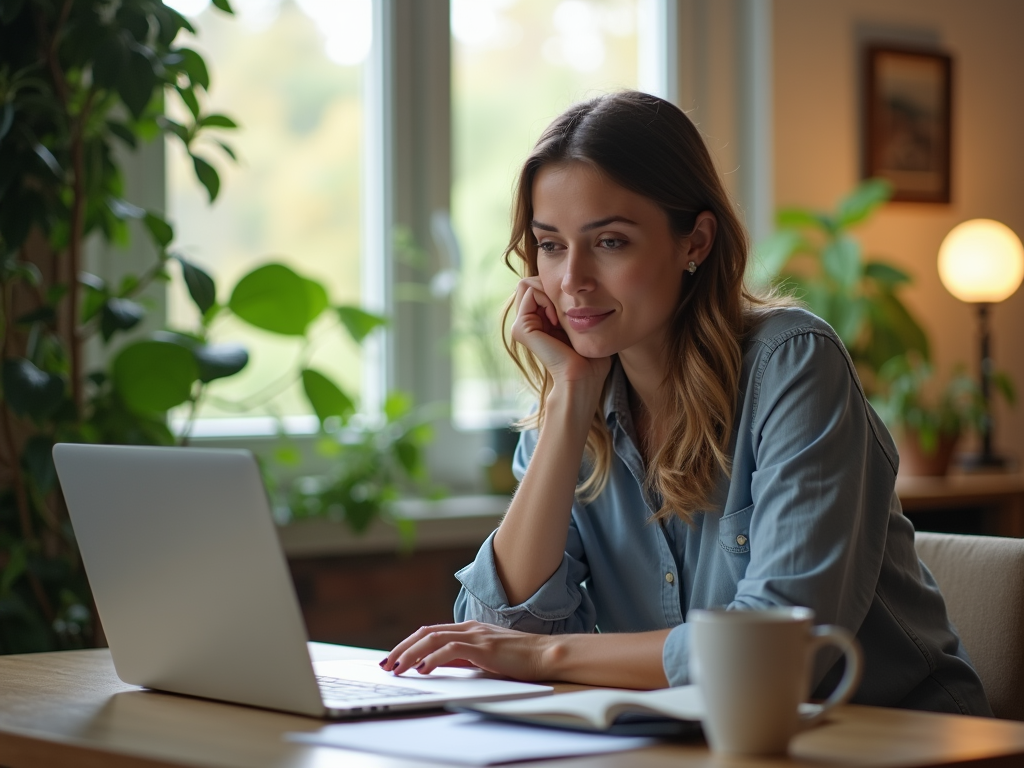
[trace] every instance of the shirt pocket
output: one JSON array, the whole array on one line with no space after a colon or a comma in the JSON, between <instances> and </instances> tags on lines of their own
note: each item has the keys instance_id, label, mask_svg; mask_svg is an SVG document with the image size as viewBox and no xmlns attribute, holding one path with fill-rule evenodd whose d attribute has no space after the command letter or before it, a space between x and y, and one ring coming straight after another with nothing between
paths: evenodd
<instances>
[{"instance_id":1,"label":"shirt pocket","mask_svg":"<svg viewBox=\"0 0 1024 768\"><path fill-rule=\"evenodd\" d=\"M750 548L750 523L755 504L751 505L722 517L719 522L719 544L725 551L735 554L749 554Z\"/></svg>"}]
</instances>

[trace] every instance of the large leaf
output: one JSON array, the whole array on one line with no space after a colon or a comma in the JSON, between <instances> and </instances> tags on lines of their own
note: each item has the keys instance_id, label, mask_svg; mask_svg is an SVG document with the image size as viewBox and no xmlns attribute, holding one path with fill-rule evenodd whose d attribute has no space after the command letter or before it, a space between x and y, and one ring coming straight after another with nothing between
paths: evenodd
<instances>
[{"instance_id":1,"label":"large leaf","mask_svg":"<svg viewBox=\"0 0 1024 768\"><path fill-rule=\"evenodd\" d=\"M307 278L303 278L308 296L308 309L310 322L316 318L327 308L329 301L327 292L323 285L316 281Z\"/></svg>"},{"instance_id":2,"label":"large leaf","mask_svg":"<svg viewBox=\"0 0 1024 768\"><path fill-rule=\"evenodd\" d=\"M394 391L388 394L384 404L384 412L388 422L393 422L397 421L411 412L413 407L413 401L411 396L407 393L400 391Z\"/></svg>"},{"instance_id":3,"label":"large leaf","mask_svg":"<svg viewBox=\"0 0 1024 768\"><path fill-rule=\"evenodd\" d=\"M16 415L28 415L40 422L56 409L64 399L65 388L65 379L59 375L43 371L30 361L24 358L13 358L4 360L2 374L5 401Z\"/></svg>"},{"instance_id":4,"label":"large leaf","mask_svg":"<svg viewBox=\"0 0 1024 768\"><path fill-rule=\"evenodd\" d=\"M87 322L95 316L103 307L110 296L106 283L100 277L84 272L79 273L79 282L83 288L83 299L81 309L81 322Z\"/></svg>"},{"instance_id":5,"label":"large leaf","mask_svg":"<svg viewBox=\"0 0 1024 768\"><path fill-rule=\"evenodd\" d=\"M794 229L787 228L778 230L757 244L754 250L754 256L750 263L749 269L751 278L758 284L767 284L776 278L793 255L799 251L805 242L802 234Z\"/></svg>"},{"instance_id":6,"label":"large leaf","mask_svg":"<svg viewBox=\"0 0 1024 768\"><path fill-rule=\"evenodd\" d=\"M829 310L825 319L831 325L847 348L851 349L857 341L861 334L866 311L865 302L844 292L836 292L831 295L829 302Z\"/></svg>"},{"instance_id":7,"label":"large leaf","mask_svg":"<svg viewBox=\"0 0 1024 768\"><path fill-rule=\"evenodd\" d=\"M183 101L193 116L194 119L200 117L200 105L193 87L183 87L176 84L176 90Z\"/></svg>"},{"instance_id":8,"label":"large leaf","mask_svg":"<svg viewBox=\"0 0 1024 768\"><path fill-rule=\"evenodd\" d=\"M137 138L134 132L124 124L111 120L107 120L106 125L111 134L117 137L132 149L137 148Z\"/></svg>"},{"instance_id":9,"label":"large leaf","mask_svg":"<svg viewBox=\"0 0 1024 768\"><path fill-rule=\"evenodd\" d=\"M882 262L870 262L864 265L864 276L879 283L886 288L890 290L902 284L908 284L912 281L909 274L889 264Z\"/></svg>"},{"instance_id":10,"label":"large leaf","mask_svg":"<svg viewBox=\"0 0 1024 768\"><path fill-rule=\"evenodd\" d=\"M399 439L393 446L394 453L400 464L409 476L415 479L424 479L426 475L426 467L421 448L414 441Z\"/></svg>"},{"instance_id":11,"label":"large leaf","mask_svg":"<svg viewBox=\"0 0 1024 768\"><path fill-rule=\"evenodd\" d=\"M350 335L357 343L361 343L367 335L377 328L387 324L386 318L368 312L358 307L344 305L335 308L338 316Z\"/></svg>"},{"instance_id":12,"label":"large leaf","mask_svg":"<svg viewBox=\"0 0 1024 768\"><path fill-rule=\"evenodd\" d=\"M213 203L219 194L220 182L219 174L211 164L200 156L192 155L196 177L207 190L210 203Z\"/></svg>"},{"instance_id":13,"label":"large leaf","mask_svg":"<svg viewBox=\"0 0 1024 768\"><path fill-rule=\"evenodd\" d=\"M821 230L827 234L831 234L835 229L835 222L826 214L816 211L795 207L781 208L776 215L776 224L781 228L809 228Z\"/></svg>"},{"instance_id":14,"label":"large leaf","mask_svg":"<svg viewBox=\"0 0 1024 768\"><path fill-rule=\"evenodd\" d=\"M146 227L155 242L163 249L172 242L174 235L173 227L168 222L158 215L152 212L146 211L143 221Z\"/></svg>"},{"instance_id":15,"label":"large leaf","mask_svg":"<svg viewBox=\"0 0 1024 768\"><path fill-rule=\"evenodd\" d=\"M878 371L888 360L915 350L925 362L931 357L927 336L920 325L894 293L884 290L868 304L870 334L868 343L860 355L872 369Z\"/></svg>"},{"instance_id":16,"label":"large leaf","mask_svg":"<svg viewBox=\"0 0 1024 768\"><path fill-rule=\"evenodd\" d=\"M308 326L323 310L327 303L326 294L322 286L302 277L283 264L269 264L258 268L241 279L233 290L228 305L232 312L246 322L258 328L280 334L298 336L304 335Z\"/></svg>"},{"instance_id":17,"label":"large leaf","mask_svg":"<svg viewBox=\"0 0 1024 768\"><path fill-rule=\"evenodd\" d=\"M103 304L100 327L103 340L108 342L115 332L129 330L137 325L146 315L145 308L137 302L123 298L111 298Z\"/></svg>"},{"instance_id":18,"label":"large leaf","mask_svg":"<svg viewBox=\"0 0 1024 768\"><path fill-rule=\"evenodd\" d=\"M113 362L113 378L116 389L126 404L133 410L140 412L163 412L187 401L191 395L192 386L199 376L199 368L193 353L183 346L166 341L146 340L131 344L122 349Z\"/></svg>"},{"instance_id":19,"label":"large leaf","mask_svg":"<svg viewBox=\"0 0 1024 768\"><path fill-rule=\"evenodd\" d=\"M216 288L214 280L209 274L180 255L175 253L174 257L181 265L183 277L190 295L201 314L205 315L216 302Z\"/></svg>"},{"instance_id":20,"label":"large leaf","mask_svg":"<svg viewBox=\"0 0 1024 768\"><path fill-rule=\"evenodd\" d=\"M197 121L197 127L213 127L227 129L237 129L238 125L233 119L222 114L216 113L204 116Z\"/></svg>"},{"instance_id":21,"label":"large leaf","mask_svg":"<svg viewBox=\"0 0 1024 768\"><path fill-rule=\"evenodd\" d=\"M826 273L841 286L849 292L857 283L861 275L861 247L859 242L849 237L842 236L826 244L822 252L822 265Z\"/></svg>"},{"instance_id":22,"label":"large leaf","mask_svg":"<svg viewBox=\"0 0 1024 768\"><path fill-rule=\"evenodd\" d=\"M803 302L811 312L829 322L829 316L832 312L832 293L821 279L814 280L810 279L804 280L793 277L787 277L787 284L793 287L793 294Z\"/></svg>"},{"instance_id":23,"label":"large leaf","mask_svg":"<svg viewBox=\"0 0 1024 768\"><path fill-rule=\"evenodd\" d=\"M136 119L140 119L149 103L158 84L158 79L154 71L152 61L138 49L132 49L129 54L127 63L119 79L117 88L118 93L129 110Z\"/></svg>"},{"instance_id":24,"label":"large leaf","mask_svg":"<svg viewBox=\"0 0 1024 768\"><path fill-rule=\"evenodd\" d=\"M44 323L51 326L55 326L57 321L57 314L53 306L47 305L43 305L23 315L17 317L15 321L18 325L29 326L35 323Z\"/></svg>"},{"instance_id":25,"label":"large leaf","mask_svg":"<svg viewBox=\"0 0 1024 768\"><path fill-rule=\"evenodd\" d=\"M192 85L208 91L210 81L207 67L202 56L192 49L184 48L180 48L175 52L182 57L182 68L188 75Z\"/></svg>"},{"instance_id":26,"label":"large leaf","mask_svg":"<svg viewBox=\"0 0 1024 768\"><path fill-rule=\"evenodd\" d=\"M199 345L192 350L199 367L199 379L204 383L234 375L244 369L250 359L247 350L239 344L231 343L224 343L213 345Z\"/></svg>"},{"instance_id":27,"label":"large leaf","mask_svg":"<svg viewBox=\"0 0 1024 768\"><path fill-rule=\"evenodd\" d=\"M123 73L129 62L130 52L123 36L109 33L109 27L104 27L95 49L95 57L92 63L92 75L94 83L98 86L107 90L115 90L119 84Z\"/></svg>"},{"instance_id":28,"label":"large leaf","mask_svg":"<svg viewBox=\"0 0 1024 768\"><path fill-rule=\"evenodd\" d=\"M893 192L893 186L889 181L879 178L875 178L864 181L840 202L838 210L838 220L841 227L846 228L862 222L879 207L889 200Z\"/></svg>"},{"instance_id":29,"label":"large leaf","mask_svg":"<svg viewBox=\"0 0 1024 768\"><path fill-rule=\"evenodd\" d=\"M302 380L304 391L322 425L327 418L336 417L344 421L354 412L354 405L351 399L330 379L317 371L305 368L302 372Z\"/></svg>"}]
</instances>

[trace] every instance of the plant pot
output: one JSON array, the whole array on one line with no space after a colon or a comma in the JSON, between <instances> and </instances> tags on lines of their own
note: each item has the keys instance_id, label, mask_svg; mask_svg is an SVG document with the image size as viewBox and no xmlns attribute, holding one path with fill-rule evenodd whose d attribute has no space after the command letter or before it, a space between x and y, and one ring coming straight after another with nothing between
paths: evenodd
<instances>
[{"instance_id":1,"label":"plant pot","mask_svg":"<svg viewBox=\"0 0 1024 768\"><path fill-rule=\"evenodd\" d=\"M898 445L900 459L899 474L906 476L943 476L947 474L949 469L957 442L960 434L941 434L936 449L931 453L927 453L922 449L918 433L914 430L904 430Z\"/></svg>"}]
</instances>

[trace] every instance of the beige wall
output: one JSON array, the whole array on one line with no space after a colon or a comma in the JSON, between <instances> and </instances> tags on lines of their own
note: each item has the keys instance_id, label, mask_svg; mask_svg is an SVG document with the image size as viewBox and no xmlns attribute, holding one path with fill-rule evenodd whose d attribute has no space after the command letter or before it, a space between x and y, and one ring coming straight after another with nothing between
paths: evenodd
<instances>
[{"instance_id":1,"label":"beige wall","mask_svg":"<svg viewBox=\"0 0 1024 768\"><path fill-rule=\"evenodd\" d=\"M935 44L954 57L952 153L953 201L950 205L891 203L859 231L867 253L887 256L915 277L906 299L926 326L939 367L946 372L956 362L968 363L974 371L977 348L975 310L950 296L940 283L935 266L938 247L946 233L960 221L978 217L997 218L1024 237L1024 43L1024 2L1015 0L774 0L775 201L778 206L797 204L828 208L859 180L860 114L859 91L861 41L883 39ZM1024 293L1024 289L993 309L995 365L1009 372L1024 396ZM1013 410L997 409L996 447L1024 460L1024 401Z\"/></svg>"}]
</instances>

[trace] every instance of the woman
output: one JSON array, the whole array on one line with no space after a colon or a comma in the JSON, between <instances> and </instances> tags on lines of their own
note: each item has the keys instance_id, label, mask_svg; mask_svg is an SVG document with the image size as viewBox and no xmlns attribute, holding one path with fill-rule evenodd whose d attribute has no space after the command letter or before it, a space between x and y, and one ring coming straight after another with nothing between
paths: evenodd
<instances>
[{"instance_id":1,"label":"woman","mask_svg":"<svg viewBox=\"0 0 1024 768\"><path fill-rule=\"evenodd\" d=\"M952 626L935 583L915 556L912 525L903 517L894 489L898 457L890 436L866 401L849 356L827 323L777 299L756 298L742 287L749 245L696 128L677 107L647 94L623 91L574 106L547 128L520 173L507 263L518 261L524 275L515 295L509 350L538 394L538 409L525 424L514 462L521 484L500 527L483 545L475 561L457 574L463 586L455 607L457 624L424 627L397 646L381 664L396 673L467 663L512 677L638 688L688 683L689 609L724 605L738 610L802 604L815 610L818 622L844 625L858 636L865 654L865 675L854 702L971 714L991 714L982 687ZM815 671L816 695L828 694L842 672L837 653L821 653Z\"/></svg>"}]
</instances>

